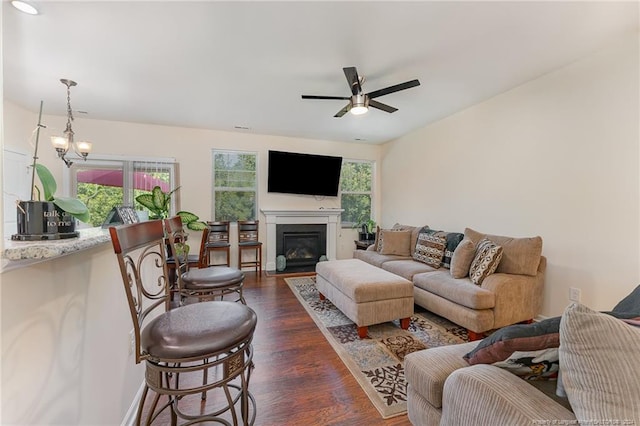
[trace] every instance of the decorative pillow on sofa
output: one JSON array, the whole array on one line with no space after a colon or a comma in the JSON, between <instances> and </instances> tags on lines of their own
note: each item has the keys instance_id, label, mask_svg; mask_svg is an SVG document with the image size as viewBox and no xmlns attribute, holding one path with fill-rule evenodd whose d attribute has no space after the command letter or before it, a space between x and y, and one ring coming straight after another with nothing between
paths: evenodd
<instances>
[{"instance_id":1,"label":"decorative pillow on sofa","mask_svg":"<svg viewBox=\"0 0 640 426\"><path fill-rule=\"evenodd\" d=\"M411 254L410 242L411 238L411 231L381 230L381 235L382 234L380 246L380 254L387 255L410 256Z\"/></svg>"},{"instance_id":2,"label":"decorative pillow on sofa","mask_svg":"<svg viewBox=\"0 0 640 426\"><path fill-rule=\"evenodd\" d=\"M439 235L445 235L445 248L444 253L441 264L442 267L449 269L451 263L452 257L456 249L465 236L461 233L440 231Z\"/></svg>"},{"instance_id":3,"label":"decorative pillow on sofa","mask_svg":"<svg viewBox=\"0 0 640 426\"><path fill-rule=\"evenodd\" d=\"M640 317L640 284L628 295L623 299L613 308L612 312L617 313L623 313L636 314Z\"/></svg>"},{"instance_id":4,"label":"decorative pillow on sofa","mask_svg":"<svg viewBox=\"0 0 640 426\"><path fill-rule=\"evenodd\" d=\"M446 246L446 237L439 232L425 227L419 233L413 255L414 260L424 263L435 268L439 268L443 259Z\"/></svg>"},{"instance_id":5,"label":"decorative pillow on sofa","mask_svg":"<svg viewBox=\"0 0 640 426\"><path fill-rule=\"evenodd\" d=\"M640 351L640 328L603 313L596 312L580 304L571 304L564 312L560 325L560 359L563 385L573 410L579 422L593 424L597 422L601 424L615 420L631 424L640 424L640 368L638 368L638 355Z\"/></svg>"},{"instance_id":6,"label":"decorative pillow on sofa","mask_svg":"<svg viewBox=\"0 0 640 426\"><path fill-rule=\"evenodd\" d=\"M470 239L477 244L482 238L487 238L499 245L503 248L503 257L497 268L497 272L502 273L519 274L523 275L536 276L542 252L542 238L538 236L534 237L514 238L505 236L489 235L481 233L467 227L464 233L465 237Z\"/></svg>"},{"instance_id":7,"label":"decorative pillow on sofa","mask_svg":"<svg viewBox=\"0 0 640 426\"><path fill-rule=\"evenodd\" d=\"M469 239L462 240L455 250L451 259L450 271L452 278L463 278L468 276L471 264L475 256L476 250L475 244Z\"/></svg>"},{"instance_id":8,"label":"decorative pillow on sofa","mask_svg":"<svg viewBox=\"0 0 640 426\"><path fill-rule=\"evenodd\" d=\"M489 239L485 238L478 243L475 256L471 264L469 271L469 276L472 282L478 285L481 285L484 279L491 274L495 272L502 258L502 248Z\"/></svg>"},{"instance_id":9,"label":"decorative pillow on sofa","mask_svg":"<svg viewBox=\"0 0 640 426\"><path fill-rule=\"evenodd\" d=\"M471 365L478 364L492 364L496 362L505 361L516 351L525 352L539 351L551 348L558 348L560 341L559 334L560 316L529 324L517 324L501 328L484 339L477 345L475 349L462 357Z\"/></svg>"}]
</instances>

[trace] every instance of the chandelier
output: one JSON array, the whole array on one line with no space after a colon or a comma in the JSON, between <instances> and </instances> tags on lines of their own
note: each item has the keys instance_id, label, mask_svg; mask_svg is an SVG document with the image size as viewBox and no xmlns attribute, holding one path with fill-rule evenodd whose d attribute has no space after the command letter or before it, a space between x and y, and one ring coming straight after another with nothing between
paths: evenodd
<instances>
[{"instance_id":1,"label":"chandelier","mask_svg":"<svg viewBox=\"0 0 640 426\"><path fill-rule=\"evenodd\" d=\"M86 161L87 156L91 152L92 146L91 142L85 141L74 142L74 132L72 128L72 122L74 119L70 103L70 88L77 85L75 81L67 79L60 79L61 83L67 87L67 122L65 131L63 132L63 136L54 136L50 138L53 146L56 150L60 159L69 167L74 163L66 157L70 149L80 158Z\"/></svg>"}]
</instances>

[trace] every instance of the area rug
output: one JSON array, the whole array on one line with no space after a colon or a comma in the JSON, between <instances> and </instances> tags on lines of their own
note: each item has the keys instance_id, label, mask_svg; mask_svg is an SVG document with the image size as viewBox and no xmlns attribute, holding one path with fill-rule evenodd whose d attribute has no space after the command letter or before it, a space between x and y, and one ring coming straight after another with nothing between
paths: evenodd
<instances>
[{"instance_id":1,"label":"area rug","mask_svg":"<svg viewBox=\"0 0 640 426\"><path fill-rule=\"evenodd\" d=\"M401 330L398 320L368 327L368 338L359 339L356 325L343 314L327 299L321 301L315 285L315 276L307 277L284 278L288 285L365 392L384 419L405 414L407 409L407 396L404 369L404 357L411 352L433 347L463 343L468 341L465 329L416 306L408 330Z\"/></svg>"}]
</instances>

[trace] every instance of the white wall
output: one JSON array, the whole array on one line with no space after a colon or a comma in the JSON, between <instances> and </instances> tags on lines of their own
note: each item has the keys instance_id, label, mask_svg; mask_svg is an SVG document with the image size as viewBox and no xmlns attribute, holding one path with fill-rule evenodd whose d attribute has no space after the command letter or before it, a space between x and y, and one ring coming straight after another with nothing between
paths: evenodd
<instances>
[{"instance_id":1,"label":"white wall","mask_svg":"<svg viewBox=\"0 0 640 426\"><path fill-rule=\"evenodd\" d=\"M105 244L98 247L2 274L2 408L1 424L121 424L143 380L144 366L135 364L134 357L128 354L129 343L128 334L132 326L118 266L110 244Z\"/></svg>"},{"instance_id":2,"label":"white wall","mask_svg":"<svg viewBox=\"0 0 640 426\"><path fill-rule=\"evenodd\" d=\"M638 38L636 34L584 59L414 132L386 145L382 164L383 226L399 222L459 232L468 226L486 233L515 236L541 235L544 241L543 253L548 259L543 316L559 315L568 302L569 287L582 289L582 301L596 309L608 310L640 282L639 106L639 69Z\"/></svg>"}]
</instances>

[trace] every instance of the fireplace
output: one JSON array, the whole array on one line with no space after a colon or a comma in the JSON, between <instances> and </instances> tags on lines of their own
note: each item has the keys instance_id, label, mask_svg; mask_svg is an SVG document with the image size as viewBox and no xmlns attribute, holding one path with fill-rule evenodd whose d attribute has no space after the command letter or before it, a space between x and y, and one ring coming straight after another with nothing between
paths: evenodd
<instances>
[{"instance_id":1,"label":"fireplace","mask_svg":"<svg viewBox=\"0 0 640 426\"><path fill-rule=\"evenodd\" d=\"M278 224L276 227L276 256L285 256L286 262L285 272L294 271L314 270L316 264L321 256L326 255L326 240L327 226L324 224Z\"/></svg>"},{"instance_id":2,"label":"fireplace","mask_svg":"<svg viewBox=\"0 0 640 426\"><path fill-rule=\"evenodd\" d=\"M291 224L323 224L326 228L326 243L324 252L329 260L336 260L338 228L339 217L343 210L334 208L321 208L317 209L302 209L294 210L272 209L263 209L260 211L264 214L266 226L266 271L276 271L276 258L277 254L276 243L276 228L278 225Z\"/></svg>"}]
</instances>

